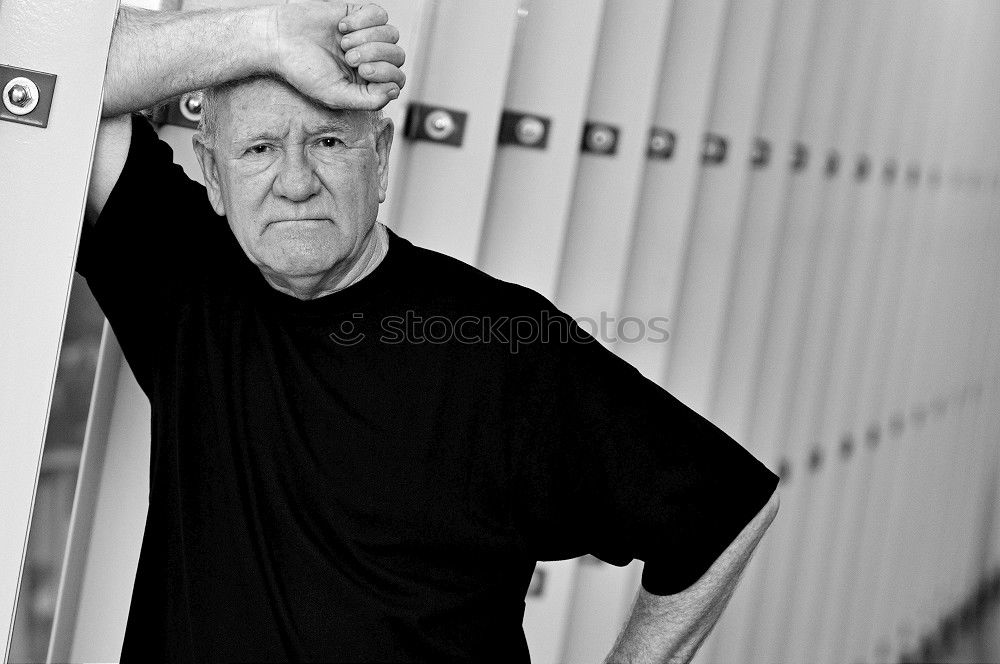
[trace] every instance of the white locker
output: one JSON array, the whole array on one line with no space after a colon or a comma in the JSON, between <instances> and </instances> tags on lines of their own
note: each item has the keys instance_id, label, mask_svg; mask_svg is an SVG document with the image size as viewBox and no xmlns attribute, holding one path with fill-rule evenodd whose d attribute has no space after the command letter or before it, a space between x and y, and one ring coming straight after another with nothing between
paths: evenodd
<instances>
[{"instance_id":1,"label":"white locker","mask_svg":"<svg viewBox=\"0 0 1000 664\"><path fill-rule=\"evenodd\" d=\"M829 535L837 530L838 504L855 497L841 493L846 464L855 461L853 436L844 439L842 423L855 411L862 373L880 370L866 361L866 347L872 335L871 322L875 315L875 292L887 277L878 258L886 244L887 207L896 177L892 174L898 150L900 124L906 119L909 76L914 56L915 36L921 13L918 5L911 12L891 12L879 41L884 49L873 91L865 91L871 102L856 126L852 144L845 144L853 157L853 173L839 182L847 184L838 203L831 206L827 223L839 229L822 251L818 271L823 275L824 257L832 268L816 281L826 286L813 292L814 310L807 333L800 391L803 395L796 429L803 437L792 434L792 441L808 441L821 451L824 462L812 477L813 481L798 540L799 560L798 578L787 601L788 645L783 658L789 661L815 660L819 632L825 625L821 599L826 587L825 575L835 543ZM820 312L815 306L824 301L825 309Z\"/></svg>"},{"instance_id":2,"label":"white locker","mask_svg":"<svg viewBox=\"0 0 1000 664\"><path fill-rule=\"evenodd\" d=\"M836 138L846 88L861 72L857 50L866 29L870 29L875 6L861 2L825 4L821 22L830 27L822 32L816 44L816 68L810 77L798 140L808 148L812 163L794 178L781 214L786 220L772 284L764 347L760 363L750 440L754 448L775 469L787 477L789 462L784 461L786 441L783 429L784 416L793 400L799 358L795 351L796 341L806 317L813 260L810 254L815 245L816 224L827 200L830 183L824 163L827 151ZM758 602L753 619L747 622L737 652L750 652L762 660L770 659L780 632L770 618L784 597L776 587L782 580L788 548L782 546L788 539L804 471L794 464L792 473L783 490L782 513L775 521L762 545L767 560L752 587Z\"/></svg>"},{"instance_id":3,"label":"white locker","mask_svg":"<svg viewBox=\"0 0 1000 664\"><path fill-rule=\"evenodd\" d=\"M580 131L584 120L605 0L563 0L530 5L521 20L516 38L494 163L477 266L493 276L524 285L553 298L579 152ZM538 562L527 597L523 624L533 663L558 662L564 641L570 599L576 575L576 560Z\"/></svg>"},{"instance_id":4,"label":"white locker","mask_svg":"<svg viewBox=\"0 0 1000 664\"><path fill-rule=\"evenodd\" d=\"M523 284L550 298L554 296L579 153L580 134L585 118L601 23L604 16L604 0L561 0L531 5L519 28L506 93L500 143L496 152L481 246L477 266L498 278Z\"/></svg>"},{"instance_id":5,"label":"white locker","mask_svg":"<svg viewBox=\"0 0 1000 664\"><path fill-rule=\"evenodd\" d=\"M393 191L392 224L400 234L416 244L442 252L469 263L474 263L479 250L494 152L504 96L504 86L495 83L507 80L521 0L436 0L430 33L423 42L417 86L407 110L407 120L397 134L402 141L407 133L410 141L396 165L399 184Z\"/></svg>"},{"instance_id":6,"label":"white locker","mask_svg":"<svg viewBox=\"0 0 1000 664\"><path fill-rule=\"evenodd\" d=\"M837 435L850 436L854 450L843 463L843 468L834 488L841 496L827 502L827 516L837 526L827 534L827 547L833 554L824 571L825 577L819 586L825 589L816 614L826 620L819 654L831 663L845 655L840 624L847 619L846 599L859 574L852 574L859 564L867 564L857 559L862 539L862 523L872 487L871 466L880 446L894 445L902 432L891 428L882 416L886 388L893 388L888 379L897 318L902 312L901 302L905 296L904 265L913 251L915 228L913 221L918 194L919 164L932 127L939 121L944 71L938 64L951 35L946 30L948 19L940 3L931 2L923 10L916 48L918 57L911 69L898 149L894 147L886 157L892 159L897 171L889 192L891 197L886 214L886 227L876 263L886 276L877 280L877 290L871 301L872 331L855 323L854 339L848 347L860 350L852 359L852 372L861 385L843 383L845 376L839 375L840 386L834 392L836 403L831 405L833 417L827 420L826 440ZM865 439L866 430L875 431L876 424L888 440ZM932 105L923 103L929 89ZM893 417L898 422L900 410L892 409Z\"/></svg>"},{"instance_id":7,"label":"white locker","mask_svg":"<svg viewBox=\"0 0 1000 664\"><path fill-rule=\"evenodd\" d=\"M720 342L718 367L709 408L709 417L736 440L745 442L757 453L749 434L750 410L757 359L761 353L771 274L780 235L780 209L790 177L795 135L814 43L819 29L819 2L784 0L779 6L765 88L756 123L757 140L770 147L770 159L765 163L756 162L750 173L739 213L740 233L729 291L724 330ZM735 650L746 623L754 610L754 586L763 558L759 550L751 560L744 576L718 626L703 648L706 661L734 661L743 656Z\"/></svg>"},{"instance_id":8,"label":"white locker","mask_svg":"<svg viewBox=\"0 0 1000 664\"><path fill-rule=\"evenodd\" d=\"M665 54L669 47L668 28L675 21L671 16L672 2L608 0L600 34L577 170L556 290L555 304L581 322L585 330L592 321L593 334L609 347L612 340L601 338L601 321L616 316L634 218L638 202L649 127ZM628 568L618 568L586 556L577 564L562 661L578 661L604 655L610 650L627 614L634 591Z\"/></svg>"},{"instance_id":9,"label":"white locker","mask_svg":"<svg viewBox=\"0 0 1000 664\"><path fill-rule=\"evenodd\" d=\"M0 530L4 535L0 544L0 642L5 662L10 652L12 628L59 351L101 106L104 70L118 3L110 0L67 5L63 2L10 0L0 5L0 90L6 101L0 105L0 151L6 163L0 217L4 238L0 245L0 303L6 335L0 346L0 374L5 380L0 392L0 474Z\"/></svg>"}]
</instances>

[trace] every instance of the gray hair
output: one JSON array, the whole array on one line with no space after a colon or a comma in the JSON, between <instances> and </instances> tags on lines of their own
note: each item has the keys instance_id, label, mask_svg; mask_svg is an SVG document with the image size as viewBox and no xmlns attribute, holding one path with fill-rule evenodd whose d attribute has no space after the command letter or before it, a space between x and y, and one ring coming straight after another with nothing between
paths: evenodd
<instances>
[{"instance_id":1,"label":"gray hair","mask_svg":"<svg viewBox=\"0 0 1000 664\"><path fill-rule=\"evenodd\" d=\"M218 128L218 118L220 101L233 90L241 85L262 79L269 79L288 85L282 78L269 74L259 74L222 83L202 90L201 114L198 129L208 147L214 146ZM379 110L367 110L365 111L350 111L365 114L366 131L375 134L383 117L383 112Z\"/></svg>"}]
</instances>

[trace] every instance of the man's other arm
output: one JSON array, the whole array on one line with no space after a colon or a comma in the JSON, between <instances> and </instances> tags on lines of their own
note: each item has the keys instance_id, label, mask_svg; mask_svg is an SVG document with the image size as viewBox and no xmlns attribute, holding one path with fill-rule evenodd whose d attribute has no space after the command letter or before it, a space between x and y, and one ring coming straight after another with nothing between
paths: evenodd
<instances>
[{"instance_id":1,"label":"man's other arm","mask_svg":"<svg viewBox=\"0 0 1000 664\"><path fill-rule=\"evenodd\" d=\"M670 595L654 595L640 587L630 616L612 651L605 660L605 664L672 664L689 662L712 629L732 595L738 581L754 550L778 511L779 499L776 491L768 502L696 583L684 591Z\"/></svg>"},{"instance_id":2,"label":"man's other arm","mask_svg":"<svg viewBox=\"0 0 1000 664\"><path fill-rule=\"evenodd\" d=\"M107 201L125 163L131 138L130 114L183 93L258 74L276 74L293 83L301 92L332 107L378 109L397 96L405 80L398 67L403 64L403 51L394 45L399 33L387 21L386 11L375 5L356 6L331 2L190 11L154 11L121 6L112 36L105 82L103 106L86 210L87 223L94 223ZM368 64L375 68L369 73L362 69L359 76L346 64L342 47L359 52L360 59L352 65Z\"/></svg>"}]
</instances>

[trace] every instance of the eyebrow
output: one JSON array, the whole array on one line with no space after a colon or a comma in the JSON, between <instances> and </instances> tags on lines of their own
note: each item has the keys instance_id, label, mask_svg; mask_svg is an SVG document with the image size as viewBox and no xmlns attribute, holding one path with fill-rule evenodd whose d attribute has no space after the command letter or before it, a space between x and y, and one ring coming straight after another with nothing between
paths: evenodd
<instances>
[{"instance_id":1,"label":"eyebrow","mask_svg":"<svg viewBox=\"0 0 1000 664\"><path fill-rule=\"evenodd\" d=\"M339 119L331 119L315 125L306 126L306 133L310 135L348 130L349 128L349 123Z\"/></svg>"},{"instance_id":2,"label":"eyebrow","mask_svg":"<svg viewBox=\"0 0 1000 664\"><path fill-rule=\"evenodd\" d=\"M343 120L337 119L332 119L313 125L306 126L306 135L313 136L319 134L349 130L349 123ZM246 143L264 139L277 140L281 138L279 134L267 129L262 130L254 129L250 129L234 136L233 141L238 144Z\"/></svg>"}]
</instances>

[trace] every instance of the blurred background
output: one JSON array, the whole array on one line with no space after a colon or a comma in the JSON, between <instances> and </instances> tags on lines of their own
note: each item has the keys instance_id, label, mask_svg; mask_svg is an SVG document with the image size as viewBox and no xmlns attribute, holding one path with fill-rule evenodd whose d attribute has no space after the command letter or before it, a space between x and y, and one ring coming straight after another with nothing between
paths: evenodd
<instances>
[{"instance_id":1,"label":"blurred background","mask_svg":"<svg viewBox=\"0 0 1000 664\"><path fill-rule=\"evenodd\" d=\"M782 508L717 628L698 654L697 662L1000 662L1000 508L997 438L1000 427L1000 250L1000 3L996 0L382 0L407 52L408 87L386 111L396 124L388 197L379 218L403 236L545 294L638 369L730 434L782 477ZM84 281L76 280L71 294L16 612L10 662L117 661L146 508L149 412ZM534 663L599 662L611 647L637 589L641 562L621 568L586 559L539 563L526 600L525 627ZM202 179L190 145L201 105L195 92L149 112L191 178ZM149 0L137 6L171 10L264 3L203 0ZM665 319L668 335L652 334L653 322Z\"/></svg>"}]
</instances>

